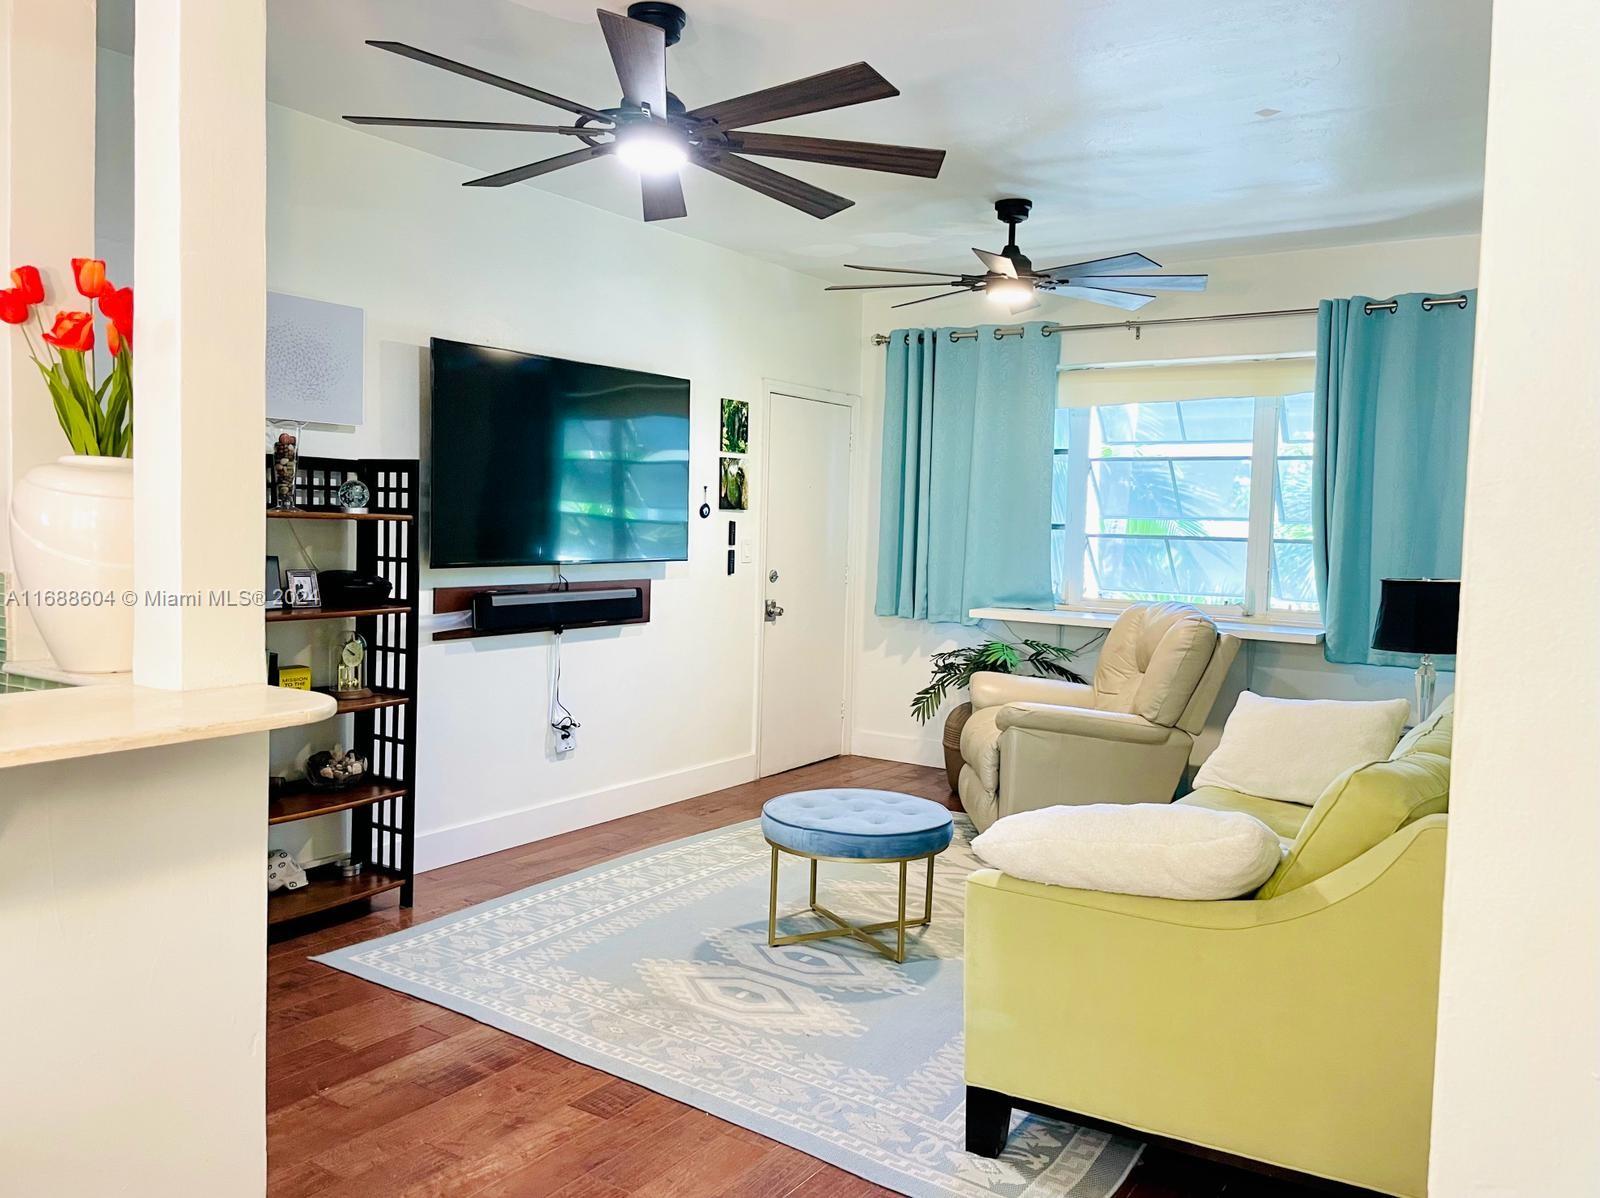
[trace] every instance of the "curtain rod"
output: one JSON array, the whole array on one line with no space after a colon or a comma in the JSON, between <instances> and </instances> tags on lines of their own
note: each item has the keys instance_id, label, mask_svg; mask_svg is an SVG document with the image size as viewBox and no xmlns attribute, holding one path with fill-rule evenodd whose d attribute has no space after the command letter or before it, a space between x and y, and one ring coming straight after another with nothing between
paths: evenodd
<instances>
[{"instance_id":1,"label":"curtain rod","mask_svg":"<svg viewBox=\"0 0 1600 1198\"><path fill-rule=\"evenodd\" d=\"M1120 329L1132 331L1139 340L1143 328L1204 322L1278 318L1293 316L1315 315L1319 310L1315 307L1140 320L1069 325L1059 324L1046 324L1041 331L1044 336L1070 332ZM1426 297L1420 302L1424 310L1430 311L1436 306L1447 304L1465 308L1468 301L1464 294L1440 298ZM1373 301L1364 305L1364 313L1369 315L1378 310L1393 312L1398 310L1398 300L1381 302ZM993 333L997 340L1011 336L1022 336L1025 326L998 326ZM976 339L979 333L974 330L953 330L949 335L952 341ZM878 346L886 345L891 340L887 334L873 334L872 343Z\"/></svg>"}]
</instances>

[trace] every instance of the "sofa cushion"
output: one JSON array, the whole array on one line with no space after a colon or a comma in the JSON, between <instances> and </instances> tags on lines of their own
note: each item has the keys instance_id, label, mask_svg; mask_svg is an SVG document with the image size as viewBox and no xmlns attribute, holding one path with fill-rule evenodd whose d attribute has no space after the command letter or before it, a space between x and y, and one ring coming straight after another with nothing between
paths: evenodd
<instances>
[{"instance_id":1,"label":"sofa cushion","mask_svg":"<svg viewBox=\"0 0 1600 1198\"><path fill-rule=\"evenodd\" d=\"M1182 603L1133 605L1117 619L1100 654L1093 683L1094 704L1098 709L1136 715L1169 728L1177 723L1211 659L1219 637L1214 623L1196 608Z\"/></svg>"},{"instance_id":2,"label":"sofa cushion","mask_svg":"<svg viewBox=\"0 0 1600 1198\"><path fill-rule=\"evenodd\" d=\"M974 709L960 732L960 747L962 759L975 773L980 784L991 794L999 790L999 745L1000 733L996 721L1002 705Z\"/></svg>"},{"instance_id":3,"label":"sofa cushion","mask_svg":"<svg viewBox=\"0 0 1600 1198\"><path fill-rule=\"evenodd\" d=\"M1281 857L1280 839L1265 823L1242 813L1171 804L1091 804L1053 807L1014 814L1001 819L974 840L973 850L984 862L1022 880L1089 890L1187 900L1227 900L1253 891L1273 872Z\"/></svg>"},{"instance_id":4,"label":"sofa cushion","mask_svg":"<svg viewBox=\"0 0 1600 1198\"><path fill-rule=\"evenodd\" d=\"M1289 853L1257 895L1264 899L1302 887L1356 859L1399 829L1420 818L1448 810L1453 707L1450 699L1396 748L1393 758L1350 770L1336 780L1316 802Z\"/></svg>"},{"instance_id":5,"label":"sofa cushion","mask_svg":"<svg viewBox=\"0 0 1600 1198\"><path fill-rule=\"evenodd\" d=\"M1351 768L1386 759L1395 748L1410 708L1407 701L1354 702L1331 700L1297 700L1266 698L1245 690L1227 720L1219 744L1196 773L1194 787L1213 786L1282 801L1314 804L1336 778Z\"/></svg>"},{"instance_id":6,"label":"sofa cushion","mask_svg":"<svg viewBox=\"0 0 1600 1198\"><path fill-rule=\"evenodd\" d=\"M1202 807L1210 810L1242 812L1262 821L1286 844L1294 841L1308 818L1311 809L1301 804L1263 798L1217 787L1202 787L1178 800L1178 804Z\"/></svg>"}]
</instances>

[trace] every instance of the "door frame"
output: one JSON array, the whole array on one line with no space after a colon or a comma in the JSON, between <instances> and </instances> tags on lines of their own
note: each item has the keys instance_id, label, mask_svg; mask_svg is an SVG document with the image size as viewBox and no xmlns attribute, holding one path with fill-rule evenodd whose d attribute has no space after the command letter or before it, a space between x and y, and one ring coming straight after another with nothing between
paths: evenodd
<instances>
[{"instance_id":1,"label":"door frame","mask_svg":"<svg viewBox=\"0 0 1600 1198\"><path fill-rule=\"evenodd\" d=\"M756 616L758 631L755 660L755 777L761 778L765 689L764 671L767 625L762 611L769 565L770 492L766 488L770 475L771 439L769 433L773 394L845 407L849 413L849 480L846 498L846 550L844 691L839 754L848 755L852 747L853 711L857 660L853 650L861 634L860 592L863 569L860 558L865 539L859 524L867 476L858 446L863 443L863 408L861 395L772 379L762 378L760 542Z\"/></svg>"}]
</instances>

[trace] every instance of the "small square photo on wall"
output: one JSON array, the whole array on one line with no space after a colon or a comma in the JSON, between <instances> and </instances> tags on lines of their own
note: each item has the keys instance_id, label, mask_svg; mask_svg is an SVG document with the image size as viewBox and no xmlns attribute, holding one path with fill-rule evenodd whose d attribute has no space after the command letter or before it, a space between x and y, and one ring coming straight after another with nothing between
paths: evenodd
<instances>
[{"instance_id":1,"label":"small square photo on wall","mask_svg":"<svg viewBox=\"0 0 1600 1198\"><path fill-rule=\"evenodd\" d=\"M748 483L744 459L736 457L722 457L720 461L719 482L719 509L726 511L744 511L748 509Z\"/></svg>"},{"instance_id":2,"label":"small square photo on wall","mask_svg":"<svg viewBox=\"0 0 1600 1198\"><path fill-rule=\"evenodd\" d=\"M721 424L720 451L726 454L744 454L748 452L749 430L749 403L724 397L721 401Z\"/></svg>"}]
</instances>

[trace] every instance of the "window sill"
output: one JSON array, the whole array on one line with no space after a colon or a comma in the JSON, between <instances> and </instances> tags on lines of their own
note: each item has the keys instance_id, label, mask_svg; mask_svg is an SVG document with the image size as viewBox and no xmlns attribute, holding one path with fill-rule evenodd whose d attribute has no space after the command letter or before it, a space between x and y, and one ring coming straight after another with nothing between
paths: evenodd
<instances>
[{"instance_id":1,"label":"window sill","mask_svg":"<svg viewBox=\"0 0 1600 1198\"><path fill-rule=\"evenodd\" d=\"M993 608L976 608L968 613L976 619L1097 629L1110 629L1120 612L1061 608L1048 610ZM1242 640L1308 645L1321 644L1324 638L1324 629L1318 625L1271 621L1263 619L1232 619L1224 617L1213 617L1219 629Z\"/></svg>"}]
</instances>

